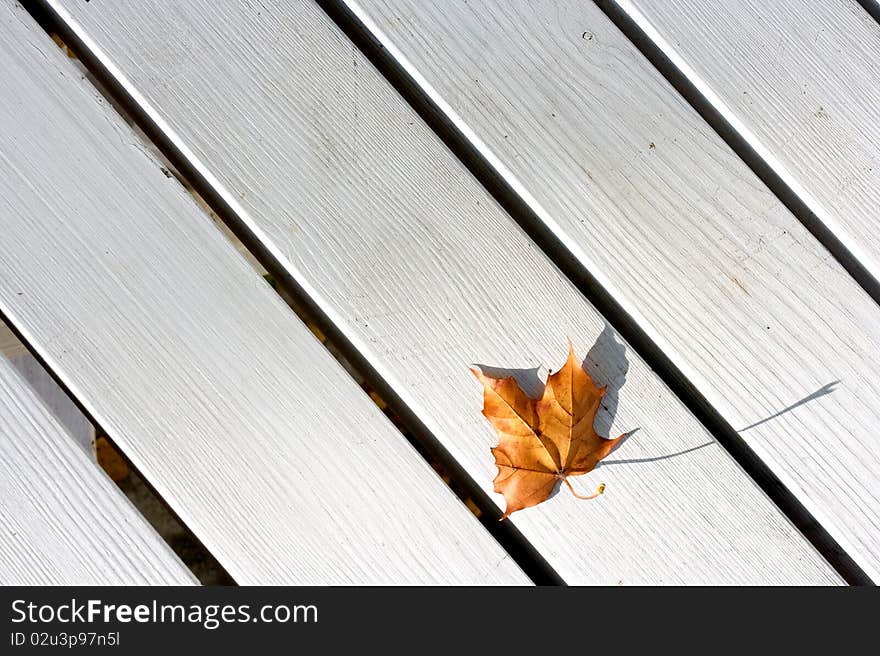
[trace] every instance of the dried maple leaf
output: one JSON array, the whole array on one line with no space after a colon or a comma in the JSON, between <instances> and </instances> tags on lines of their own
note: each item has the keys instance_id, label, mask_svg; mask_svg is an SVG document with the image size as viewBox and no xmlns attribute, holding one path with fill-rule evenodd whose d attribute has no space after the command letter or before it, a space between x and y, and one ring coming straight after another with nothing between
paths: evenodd
<instances>
[{"instance_id":1,"label":"dried maple leaf","mask_svg":"<svg viewBox=\"0 0 880 656\"><path fill-rule=\"evenodd\" d=\"M504 495L507 505L502 521L513 512L539 504L548 498L559 481L564 481L576 498L593 499L605 490L602 484L595 495L583 496L576 493L567 477L588 473L603 459L626 434L614 439L602 438L594 430L594 418L607 388L598 388L590 376L576 360L573 347L569 341L568 359L559 371L549 376L541 399L532 399L520 388L513 376L494 379L474 369L470 369L484 386L484 415L492 424L499 436L499 445L491 449L499 472L494 481L494 490Z\"/></svg>"}]
</instances>

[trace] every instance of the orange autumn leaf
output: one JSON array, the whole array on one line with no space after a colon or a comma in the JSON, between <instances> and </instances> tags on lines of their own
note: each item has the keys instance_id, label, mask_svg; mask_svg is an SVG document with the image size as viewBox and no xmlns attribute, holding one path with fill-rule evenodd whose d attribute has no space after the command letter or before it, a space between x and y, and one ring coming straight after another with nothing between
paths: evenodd
<instances>
[{"instance_id":1,"label":"orange autumn leaf","mask_svg":"<svg viewBox=\"0 0 880 656\"><path fill-rule=\"evenodd\" d=\"M499 445L491 449L499 471L494 481L494 490L504 495L507 505L502 520L516 511L536 505L547 499L560 481L564 481L576 498L593 499L604 491L604 485L599 486L597 493L590 496L582 496L576 493L567 477L589 473L626 434L611 440L599 436L594 429L594 419L607 388L598 388L590 376L576 360L573 346L569 343L568 359L560 370L549 376L541 399L532 399L520 388L513 376L495 379L474 369L470 369L484 386L484 414L498 433Z\"/></svg>"}]
</instances>

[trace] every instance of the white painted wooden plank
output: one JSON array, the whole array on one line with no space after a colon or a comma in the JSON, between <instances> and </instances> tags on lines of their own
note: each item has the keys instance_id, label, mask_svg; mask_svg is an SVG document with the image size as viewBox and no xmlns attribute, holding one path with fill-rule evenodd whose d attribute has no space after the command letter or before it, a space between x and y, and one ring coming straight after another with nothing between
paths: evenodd
<instances>
[{"instance_id":1,"label":"white painted wooden plank","mask_svg":"<svg viewBox=\"0 0 880 656\"><path fill-rule=\"evenodd\" d=\"M12 365L30 386L36 394L85 453L94 456L94 429L89 421L61 387L32 355L26 353L10 358Z\"/></svg>"},{"instance_id":2,"label":"white painted wooden plank","mask_svg":"<svg viewBox=\"0 0 880 656\"><path fill-rule=\"evenodd\" d=\"M426 3L413 0L377 0L350 5L568 248L640 324L838 542L874 580L880 580L880 412L880 310L593 4L578 2L536 2Z\"/></svg>"},{"instance_id":3,"label":"white painted wooden plank","mask_svg":"<svg viewBox=\"0 0 880 656\"><path fill-rule=\"evenodd\" d=\"M569 334L582 356L600 333L602 337L590 353L588 366L599 380L620 387L598 425L613 432L642 427L610 464L578 482L588 488L603 480L609 489L599 502L579 502L565 493L510 518L567 582L575 583L754 583L829 582L837 579L765 497L641 361L604 328L602 318L530 242L318 8L310 3L158 2L120 5L111 12L76 3L53 3L79 35L151 113L239 215L488 494L496 471L489 450L495 439L481 414L481 390L468 371L468 364L530 368L561 365ZM521 375L535 384L534 370Z\"/></svg>"},{"instance_id":4,"label":"white painted wooden plank","mask_svg":"<svg viewBox=\"0 0 880 656\"><path fill-rule=\"evenodd\" d=\"M194 577L105 474L75 443L73 439L7 360L0 356L0 585L184 585L197 583Z\"/></svg>"},{"instance_id":5,"label":"white painted wooden plank","mask_svg":"<svg viewBox=\"0 0 880 656\"><path fill-rule=\"evenodd\" d=\"M247 584L406 583L527 583L525 576L384 416L187 195L139 145L130 129L81 79L66 59L21 8L5 1L0 6L0 92L5 97L0 106L0 209L5 231L0 244L0 309L200 540L238 582Z\"/></svg>"},{"instance_id":6,"label":"white painted wooden plank","mask_svg":"<svg viewBox=\"0 0 880 656\"><path fill-rule=\"evenodd\" d=\"M853 0L831 0L819 3L808 0L735 0L716 4L695 0L672 0L662 3L639 0L616 0L616 4L624 10L764 159L873 275L880 281L880 232L877 228L880 195L880 25Z\"/></svg>"}]
</instances>

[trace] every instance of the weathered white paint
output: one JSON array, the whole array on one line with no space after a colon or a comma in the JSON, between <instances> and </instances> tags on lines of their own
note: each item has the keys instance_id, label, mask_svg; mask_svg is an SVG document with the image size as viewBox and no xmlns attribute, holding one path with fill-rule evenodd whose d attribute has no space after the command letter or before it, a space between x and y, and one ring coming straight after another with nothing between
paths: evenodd
<instances>
[{"instance_id":1,"label":"weathered white paint","mask_svg":"<svg viewBox=\"0 0 880 656\"><path fill-rule=\"evenodd\" d=\"M5 237L0 241L0 308L191 530L238 582L247 584L404 583L527 583L526 577L424 461L186 194L140 146L132 132L89 86L23 10L8 1L0 4L0 127L0 209ZM59 487L57 494L76 498L76 490Z\"/></svg>"},{"instance_id":2,"label":"weathered white paint","mask_svg":"<svg viewBox=\"0 0 880 656\"><path fill-rule=\"evenodd\" d=\"M712 4L697 0L670 0L660 3L643 0L617 0L617 4L639 24L680 69L876 278L880 280L880 231L877 224L880 211L880 25L853 0L830 0L818 3L810 0L734 0Z\"/></svg>"},{"instance_id":3,"label":"weathered white paint","mask_svg":"<svg viewBox=\"0 0 880 656\"><path fill-rule=\"evenodd\" d=\"M184 585L197 583L195 578L99 467L75 444L73 439L6 359L0 356L0 585Z\"/></svg>"},{"instance_id":4,"label":"weathered white paint","mask_svg":"<svg viewBox=\"0 0 880 656\"><path fill-rule=\"evenodd\" d=\"M880 422L880 310L593 4L576 2L446 4L377 0L355 9L461 127L575 255L616 297L734 427L743 429L743 437L872 578L880 580L880 438L875 428Z\"/></svg>"},{"instance_id":5,"label":"weathered white paint","mask_svg":"<svg viewBox=\"0 0 880 656\"><path fill-rule=\"evenodd\" d=\"M828 582L837 580L772 505L640 360L606 330L600 316L519 230L320 10L310 3L168 2L118 5L112 12L81 3L52 3L75 14L65 18L172 137L254 231L483 488L490 492L495 471L489 449L495 438L481 414L481 388L468 371L470 363L502 367L558 367L564 360L568 335L582 356L601 333L587 365L597 378L616 387L598 425L613 432L642 427L610 460L616 460L574 483L585 491L604 480L608 491L599 501L581 502L564 492L538 507L515 514L511 519L566 580L572 583L757 583ZM536 374L526 371L521 377L535 385Z\"/></svg>"}]
</instances>

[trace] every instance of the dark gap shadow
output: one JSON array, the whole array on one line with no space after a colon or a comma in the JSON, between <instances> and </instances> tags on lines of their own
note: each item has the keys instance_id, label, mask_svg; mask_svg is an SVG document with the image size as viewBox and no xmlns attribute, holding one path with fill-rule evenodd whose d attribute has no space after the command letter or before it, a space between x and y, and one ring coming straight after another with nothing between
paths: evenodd
<instances>
[{"instance_id":1,"label":"dark gap shadow","mask_svg":"<svg viewBox=\"0 0 880 656\"><path fill-rule=\"evenodd\" d=\"M369 59L434 132L543 252L610 323L645 362L717 440L719 444L745 471L849 584L870 585L873 581L828 531L743 439L718 410L595 275L574 256L571 250L534 210L523 197L425 91L422 86L342 0L316 0L320 7ZM675 87L689 98L700 93L687 93L687 80L674 77L675 68L663 54L651 49L651 41L612 1L593 0ZM848 269L867 290L878 290L873 299L880 300L880 285L856 262L850 261ZM795 194L789 190L780 196L786 206L809 222L809 210ZM833 246L833 236L813 222L814 235L831 237L824 244ZM775 174L766 166L759 175L765 182ZM541 555L530 545L532 559Z\"/></svg>"},{"instance_id":2,"label":"dark gap shadow","mask_svg":"<svg viewBox=\"0 0 880 656\"><path fill-rule=\"evenodd\" d=\"M856 0L857 3L872 17L880 24L880 3L876 3L871 0Z\"/></svg>"},{"instance_id":3,"label":"dark gap shadow","mask_svg":"<svg viewBox=\"0 0 880 656\"><path fill-rule=\"evenodd\" d=\"M236 581L142 474L80 400L25 337L14 323L0 309L0 323L7 327L54 382L63 391L85 419L93 427L95 439L104 437L124 462L129 471L129 476L122 481L112 481L128 499L140 514L199 581L203 585L238 586ZM101 467L96 459L95 465Z\"/></svg>"},{"instance_id":4,"label":"dark gap shadow","mask_svg":"<svg viewBox=\"0 0 880 656\"><path fill-rule=\"evenodd\" d=\"M794 403L767 417L745 427L738 430L738 432L743 432L749 430L774 419L798 407L835 391L834 386L840 384L841 380L837 380L820 387L819 389Z\"/></svg>"}]
</instances>

